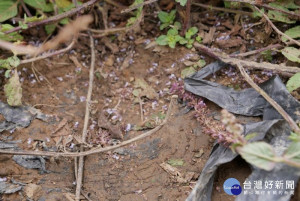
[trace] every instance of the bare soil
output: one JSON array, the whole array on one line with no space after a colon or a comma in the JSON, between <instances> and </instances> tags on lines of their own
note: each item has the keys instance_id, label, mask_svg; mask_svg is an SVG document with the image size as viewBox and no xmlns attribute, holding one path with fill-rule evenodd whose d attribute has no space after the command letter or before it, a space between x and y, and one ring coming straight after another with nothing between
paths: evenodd
<instances>
[{"instance_id":1,"label":"bare soil","mask_svg":"<svg viewBox=\"0 0 300 201\"><path fill-rule=\"evenodd\" d=\"M167 125L150 137L116 150L102 154L96 154L85 157L83 191L93 200L125 201L156 200L164 200L168 201L185 200L196 182L208 158L214 142L203 131L192 112L186 113L183 105L178 102ZM105 136L105 131L100 128L103 114L108 118L107 111L114 108L117 120L112 126L122 132L129 125L142 125L142 121L148 119L159 112L165 113L170 100L169 88L171 83L179 79L181 70L185 68L184 61L200 57L205 59L208 64L211 59L195 51L180 47L173 49L161 47L155 52L153 48L145 49L148 38L153 39L158 27L150 23L137 35L121 35L116 43L108 37L96 42L96 74L93 88L91 117L89 123L88 143L94 146L109 146L111 142L111 136ZM72 52L19 67L20 76L23 80L23 104L34 106L46 114L52 115L52 119L49 123L34 119L29 127L16 130L11 133L7 131L1 134L2 140L22 140L17 146L26 150L65 149L69 151L78 151L77 141L67 142L65 136L81 136L82 131L89 77L90 54L89 41L81 38ZM76 181L74 173L74 158L46 158L46 167L51 173L41 174L37 171L24 168L15 163L9 155L0 155L0 177L4 177L28 184L33 183L43 187L36 200L45 200L50 201L67 200L69 193L75 194ZM246 162L240 158L221 167L216 175L212 201L228 201L236 199L226 194L222 188L224 181L231 176L242 181L252 172ZM143 119L141 119L141 105L132 92L136 88L134 82L140 78L144 79L150 87L160 94L157 101L142 98ZM179 159L185 163L176 167L182 175L193 175L188 183L180 183L171 175L161 168L160 164L170 159ZM227 30L233 19L231 15L227 15L220 21L226 25L217 27L218 33L213 37L221 37L223 32ZM2 195L2 200L13 201L26 200L24 191L8 195ZM232 84L241 84L238 79L217 76L216 80L221 83ZM237 44L235 39L232 47L228 47L226 51L233 52L247 47L245 43ZM220 108L207 101L208 106L218 122ZM143 131L130 131L124 133L120 141L129 139L138 135ZM217 17L213 14L205 24L215 25ZM201 24L205 12L193 17ZM103 46L103 40L107 40L109 45ZM5 101L4 95L1 89L1 100ZM297 193L292 200L300 200ZM33 67L37 76L41 78L39 82L34 74ZM74 62L72 56L78 59L79 63ZM59 143L57 137L62 137L63 141ZM267 78L261 74L261 81ZM218 47L222 47L222 43L217 43ZM56 130L64 123L61 130ZM2 89L4 83L0 81Z\"/></svg>"}]
</instances>

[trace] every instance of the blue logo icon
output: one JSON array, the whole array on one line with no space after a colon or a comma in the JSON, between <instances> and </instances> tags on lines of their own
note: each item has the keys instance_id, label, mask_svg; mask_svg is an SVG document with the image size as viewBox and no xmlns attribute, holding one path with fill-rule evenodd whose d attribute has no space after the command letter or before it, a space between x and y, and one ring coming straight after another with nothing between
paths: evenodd
<instances>
[{"instance_id":1,"label":"blue logo icon","mask_svg":"<svg viewBox=\"0 0 300 201\"><path fill-rule=\"evenodd\" d=\"M227 193L229 195L239 195L242 191L242 187L241 189L240 183L237 179L233 178L230 178L226 180L223 185L223 188L226 194Z\"/></svg>"}]
</instances>

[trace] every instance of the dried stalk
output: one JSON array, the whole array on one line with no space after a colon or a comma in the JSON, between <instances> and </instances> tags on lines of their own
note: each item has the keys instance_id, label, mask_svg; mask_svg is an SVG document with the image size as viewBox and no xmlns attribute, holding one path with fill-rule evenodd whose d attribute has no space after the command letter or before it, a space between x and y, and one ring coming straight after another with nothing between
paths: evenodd
<instances>
[{"instance_id":1,"label":"dried stalk","mask_svg":"<svg viewBox=\"0 0 300 201\"><path fill-rule=\"evenodd\" d=\"M91 57L91 65L89 73L89 86L87 96L85 112L84 125L82 135L82 139L81 139L83 143L86 143L86 138L87 134L88 124L90 112L90 107L92 92L94 76L95 60L95 55L94 40L90 33L90 37ZM80 200L81 188L83 175L84 157L85 156L80 156L79 159L78 169L77 176L76 189L75 200L78 201ZM84 145L81 145L80 150L81 152L84 151Z\"/></svg>"},{"instance_id":2,"label":"dried stalk","mask_svg":"<svg viewBox=\"0 0 300 201\"><path fill-rule=\"evenodd\" d=\"M298 45L299 46L300 46L300 42L299 42L296 40L285 34L278 29L269 18L265 13L260 10L255 6L254 7L257 11L261 13L271 26L278 34L285 37L290 41Z\"/></svg>"},{"instance_id":3,"label":"dried stalk","mask_svg":"<svg viewBox=\"0 0 300 201\"><path fill-rule=\"evenodd\" d=\"M300 130L296 123L295 122L284 110L281 106L277 103L267 94L258 86L257 86L245 71L244 66L250 67L250 69L254 65L261 67L260 65L266 66L267 65L271 66L275 64L271 64L264 62L259 65L256 64L260 64L259 63L248 61L241 60L233 58L231 58L227 55L225 53L221 54L216 53L212 50L200 44L196 43L195 42L195 46L201 51L203 51L207 54L225 63L230 64L234 66L237 66L243 76L250 85L269 102L282 116L289 124L294 132L299 133L300 135ZM280 66L281 69L284 66ZM276 66L275 69L273 70L276 70Z\"/></svg>"}]
</instances>

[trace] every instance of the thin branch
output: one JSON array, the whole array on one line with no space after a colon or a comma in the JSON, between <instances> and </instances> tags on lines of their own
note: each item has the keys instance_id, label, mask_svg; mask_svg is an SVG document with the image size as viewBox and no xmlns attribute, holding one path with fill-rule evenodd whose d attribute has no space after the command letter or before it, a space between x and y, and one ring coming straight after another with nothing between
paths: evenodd
<instances>
[{"instance_id":1,"label":"thin branch","mask_svg":"<svg viewBox=\"0 0 300 201\"><path fill-rule=\"evenodd\" d=\"M251 51L245 52L246 53L232 54L228 56L233 57L246 57L252 55L257 54L264 51L274 49L278 49L284 46L280 44L273 44L271 45L270 45L266 47Z\"/></svg>"},{"instance_id":2,"label":"thin branch","mask_svg":"<svg viewBox=\"0 0 300 201\"><path fill-rule=\"evenodd\" d=\"M89 118L90 112L90 106L92 93L94 76L95 60L95 55L94 40L90 33L90 37L91 55L91 65L89 73L89 86L87 96L85 112L84 125L82 135L82 142L85 143L86 141L87 131ZM81 188L83 176L84 156L80 156L79 159L78 169L77 176L76 189L75 200L78 201L80 200ZM80 151L84 151L84 145L81 145L80 150Z\"/></svg>"},{"instance_id":3,"label":"thin branch","mask_svg":"<svg viewBox=\"0 0 300 201\"><path fill-rule=\"evenodd\" d=\"M254 82L246 72L244 68L241 64L242 63L237 63L236 65L238 68L242 75L251 87L253 88L269 102L282 116L289 124L291 127L293 131L300 134L300 130L296 123L284 109L274 100L262 89Z\"/></svg>"},{"instance_id":4,"label":"thin branch","mask_svg":"<svg viewBox=\"0 0 300 201\"><path fill-rule=\"evenodd\" d=\"M219 53L217 53L213 51L209 48L205 46L198 43L194 43L194 46L199 50L205 53L211 57L216 59L221 60L226 63L233 65L237 65L235 64L240 63L244 66L246 66L253 69L259 69L270 70L275 71L281 73L296 73L300 72L300 68L298 67L292 67L283 65L273 64L265 62L257 63L259 62L250 61L234 58L232 58L227 55Z\"/></svg>"},{"instance_id":5,"label":"thin branch","mask_svg":"<svg viewBox=\"0 0 300 201\"><path fill-rule=\"evenodd\" d=\"M42 156L63 157L73 157L86 156L99 153L110 151L130 144L139 140L143 139L152 135L161 129L168 121L171 115L173 105L178 96L174 95L171 98L171 102L170 102L168 111L167 112L166 117L162 123L153 129L149 131L143 133L129 140L124 141L119 144L102 148L102 147L98 148L90 149L92 150L77 153L69 152L59 152L39 151L20 151L10 150L0 149L0 153L14 155L29 155Z\"/></svg>"},{"instance_id":6,"label":"thin branch","mask_svg":"<svg viewBox=\"0 0 300 201\"><path fill-rule=\"evenodd\" d=\"M271 26L278 34L285 37L292 42L298 45L299 46L300 46L300 42L299 42L296 40L287 35L282 32L276 27L265 13L260 10L255 6L254 7L257 11L261 13Z\"/></svg>"},{"instance_id":7,"label":"thin branch","mask_svg":"<svg viewBox=\"0 0 300 201\"><path fill-rule=\"evenodd\" d=\"M31 22L27 24L28 28L28 29L34 27L41 25L49 24L55 22L56 22L67 17L69 17L88 7L92 5L98 1L100 0L91 0L79 6L78 7L71 10L55 16L47 18L47 19L40 21L35 22ZM19 26L5 32L3 33L7 34L18 31L22 30L23 29Z\"/></svg>"},{"instance_id":8,"label":"thin branch","mask_svg":"<svg viewBox=\"0 0 300 201\"><path fill-rule=\"evenodd\" d=\"M135 23L128 27L114 28L109 29L105 30L101 30L89 29L94 33L101 33L97 35L93 35L94 38L100 38L105 36L111 34L119 32L127 32L133 29L139 25L142 20L144 16L143 12L142 12L138 19L137 19ZM86 36L88 35L82 34L80 35L85 36Z\"/></svg>"},{"instance_id":9,"label":"thin branch","mask_svg":"<svg viewBox=\"0 0 300 201\"><path fill-rule=\"evenodd\" d=\"M198 43L195 43L195 47L197 47L200 51L204 51L205 53L209 53L209 55L213 55L213 58L215 58L225 63L237 66L241 73L248 83L270 103L282 116L289 124L291 127L295 132L300 134L300 130L299 128L293 119L285 112L283 108L279 105L266 93L258 86L257 86L245 71L243 66L250 66L250 68L259 63L247 61L231 58L227 55L224 53L222 54L216 53L212 50ZM264 67L268 64L270 65L269 63L263 62L263 64L261 63ZM272 67L275 64L271 64ZM283 69L283 66L279 67Z\"/></svg>"},{"instance_id":10,"label":"thin branch","mask_svg":"<svg viewBox=\"0 0 300 201\"><path fill-rule=\"evenodd\" d=\"M216 7L210 5L199 3L192 2L192 5L198 6L204 8L208 9L209 10L213 10L225 12L239 14L243 15L252 16L253 14L254 13L243 11L231 9L226 8Z\"/></svg>"},{"instance_id":11,"label":"thin branch","mask_svg":"<svg viewBox=\"0 0 300 201\"><path fill-rule=\"evenodd\" d=\"M298 19L300 18L300 14L299 14L295 12L284 10L270 6L266 4L262 4L256 3L256 1L239 0L225 0L231 2L236 2L245 3L249 4L253 6L257 6L265 8L269 10L272 10L280 12L286 14L290 16L296 17Z\"/></svg>"},{"instance_id":12,"label":"thin branch","mask_svg":"<svg viewBox=\"0 0 300 201\"><path fill-rule=\"evenodd\" d=\"M44 54L40 56L31 58L29 59L22 60L21 59L20 64L22 64L28 63L40 60L60 54L68 51L71 50L76 41L75 37L72 41L66 48L55 51L50 53Z\"/></svg>"},{"instance_id":13,"label":"thin branch","mask_svg":"<svg viewBox=\"0 0 300 201\"><path fill-rule=\"evenodd\" d=\"M131 11L139 8L144 6L155 2L159 0L149 0L147 1L142 2L144 3L137 4L133 6L131 6L128 8L121 11L122 15L124 13L132 12Z\"/></svg>"},{"instance_id":14,"label":"thin branch","mask_svg":"<svg viewBox=\"0 0 300 201\"><path fill-rule=\"evenodd\" d=\"M29 10L25 4L23 0L21 0L21 4L24 10L28 17L32 17L32 15Z\"/></svg>"}]
</instances>

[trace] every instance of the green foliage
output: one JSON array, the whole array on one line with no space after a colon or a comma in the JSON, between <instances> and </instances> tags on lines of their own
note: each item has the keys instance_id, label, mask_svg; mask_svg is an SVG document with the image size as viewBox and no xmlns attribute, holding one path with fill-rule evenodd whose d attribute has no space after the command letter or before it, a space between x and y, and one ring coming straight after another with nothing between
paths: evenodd
<instances>
[{"instance_id":1,"label":"green foliage","mask_svg":"<svg viewBox=\"0 0 300 201\"><path fill-rule=\"evenodd\" d=\"M37 16L27 17L26 13L24 16L24 23L34 22L39 21L46 19L46 16L45 15L41 15L40 17Z\"/></svg>"},{"instance_id":2,"label":"green foliage","mask_svg":"<svg viewBox=\"0 0 300 201\"><path fill-rule=\"evenodd\" d=\"M274 60L273 59L272 55L272 51L270 50L265 50L267 51L263 51L261 54L265 60L270 61Z\"/></svg>"},{"instance_id":3,"label":"green foliage","mask_svg":"<svg viewBox=\"0 0 300 201\"><path fill-rule=\"evenodd\" d=\"M299 88L300 86L300 73L297 73L291 77L288 81L286 86L288 91L291 92Z\"/></svg>"},{"instance_id":4,"label":"green foliage","mask_svg":"<svg viewBox=\"0 0 300 201\"><path fill-rule=\"evenodd\" d=\"M289 139L295 142L300 142L300 135L296 133L292 132L291 133L289 137Z\"/></svg>"},{"instance_id":5,"label":"green foliage","mask_svg":"<svg viewBox=\"0 0 300 201\"><path fill-rule=\"evenodd\" d=\"M172 25L175 19L176 15L176 10L173 10L169 13L162 11L160 11L158 15L159 20L161 21L160 30L162 30L171 25Z\"/></svg>"},{"instance_id":6,"label":"green foliage","mask_svg":"<svg viewBox=\"0 0 300 201\"><path fill-rule=\"evenodd\" d=\"M185 6L187 2L187 0L174 0L179 3L180 3L181 6Z\"/></svg>"},{"instance_id":7,"label":"green foliage","mask_svg":"<svg viewBox=\"0 0 300 201\"><path fill-rule=\"evenodd\" d=\"M19 33L15 32L8 34L4 34L4 32L9 30L15 27L11 26L13 25L7 24L2 24L0 28L0 40L11 41L16 41L21 40L19 41L23 40L23 38Z\"/></svg>"},{"instance_id":8,"label":"green foliage","mask_svg":"<svg viewBox=\"0 0 300 201\"><path fill-rule=\"evenodd\" d=\"M277 162L275 153L272 147L272 146L265 142L252 142L254 143L249 143L240 148L239 152L242 157L243 158L249 163L259 168L269 171L273 169L275 165L275 162Z\"/></svg>"},{"instance_id":9,"label":"green foliage","mask_svg":"<svg viewBox=\"0 0 300 201\"><path fill-rule=\"evenodd\" d=\"M291 61L300 63L300 50L296 48L292 47L286 47L282 50L281 51L281 52L287 59Z\"/></svg>"},{"instance_id":10,"label":"green foliage","mask_svg":"<svg viewBox=\"0 0 300 201\"><path fill-rule=\"evenodd\" d=\"M300 26L296 26L292 28L287 30L286 32L285 30L285 34L290 37L294 39L299 38L300 38ZM285 42L288 40L285 36L282 36L282 41Z\"/></svg>"},{"instance_id":11,"label":"green foliage","mask_svg":"<svg viewBox=\"0 0 300 201\"><path fill-rule=\"evenodd\" d=\"M25 3L30 6L36 9L42 10L44 12L50 12L54 10L53 8L53 4L49 3L46 3L46 0L24 0L24 4Z\"/></svg>"},{"instance_id":12,"label":"green foliage","mask_svg":"<svg viewBox=\"0 0 300 201\"><path fill-rule=\"evenodd\" d=\"M193 42L194 44L195 39L192 39L192 35L193 37L198 31L199 30L195 27L191 27L185 34L185 38L183 38L178 42L183 45L184 44L185 44L187 48L192 48Z\"/></svg>"},{"instance_id":13,"label":"green foliage","mask_svg":"<svg viewBox=\"0 0 300 201\"><path fill-rule=\"evenodd\" d=\"M22 90L18 75L17 70L15 70L13 75L9 80L8 82L4 87L5 96L7 97L7 101L10 106L18 106L22 105L22 100L21 102L22 96Z\"/></svg>"},{"instance_id":14,"label":"green foliage","mask_svg":"<svg viewBox=\"0 0 300 201\"><path fill-rule=\"evenodd\" d=\"M159 45L169 45L169 47L174 48L175 48L177 42L178 42L183 39L182 38L178 33L178 30L173 28L168 30L167 35L162 35L157 38L156 41Z\"/></svg>"},{"instance_id":15,"label":"green foliage","mask_svg":"<svg viewBox=\"0 0 300 201\"><path fill-rule=\"evenodd\" d=\"M16 67L20 64L20 61L18 57L16 56L11 56L13 57L9 57L5 59L0 59L0 68L4 68L10 70L8 69L12 69Z\"/></svg>"},{"instance_id":16,"label":"green foliage","mask_svg":"<svg viewBox=\"0 0 300 201\"><path fill-rule=\"evenodd\" d=\"M135 12L135 16L128 19L127 24L127 26L130 26L134 24L140 17L142 13L143 6L139 7ZM135 6L135 5L143 3L143 0L135 0L133 4L130 6Z\"/></svg>"},{"instance_id":17,"label":"green foliage","mask_svg":"<svg viewBox=\"0 0 300 201\"><path fill-rule=\"evenodd\" d=\"M240 6L240 2L232 2L224 1L224 4L225 8L239 8Z\"/></svg>"},{"instance_id":18,"label":"green foliage","mask_svg":"<svg viewBox=\"0 0 300 201\"><path fill-rule=\"evenodd\" d=\"M299 141L297 142L292 142L286 151L284 155L284 159L285 158L297 163L300 163L300 143Z\"/></svg>"},{"instance_id":19,"label":"green foliage","mask_svg":"<svg viewBox=\"0 0 300 201\"><path fill-rule=\"evenodd\" d=\"M183 79L195 73L196 71L197 70L193 67L188 67L184 69L181 71L181 78Z\"/></svg>"},{"instance_id":20,"label":"green foliage","mask_svg":"<svg viewBox=\"0 0 300 201\"><path fill-rule=\"evenodd\" d=\"M170 165L173 166L183 166L184 165L184 161L181 159L170 159L166 162Z\"/></svg>"},{"instance_id":21,"label":"green foliage","mask_svg":"<svg viewBox=\"0 0 300 201\"><path fill-rule=\"evenodd\" d=\"M11 18L16 16L18 11L17 8L17 1L11 0L1 0L0 3L0 22L3 22Z\"/></svg>"},{"instance_id":22,"label":"green foliage","mask_svg":"<svg viewBox=\"0 0 300 201\"><path fill-rule=\"evenodd\" d=\"M269 10L268 13L268 17L273 20L286 23L288 24L292 24L296 22L295 20L291 20L288 16L288 15L278 11L273 10ZM289 11L288 8L285 7L276 3L270 3L269 5L272 7L282 10L287 11Z\"/></svg>"}]
</instances>

